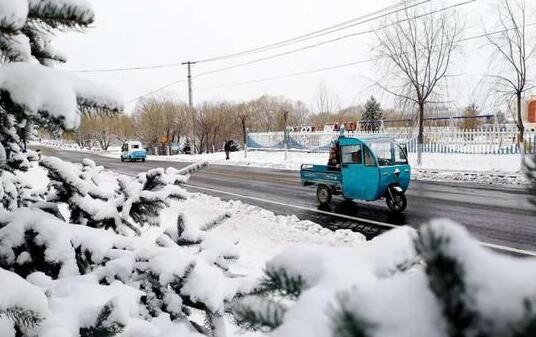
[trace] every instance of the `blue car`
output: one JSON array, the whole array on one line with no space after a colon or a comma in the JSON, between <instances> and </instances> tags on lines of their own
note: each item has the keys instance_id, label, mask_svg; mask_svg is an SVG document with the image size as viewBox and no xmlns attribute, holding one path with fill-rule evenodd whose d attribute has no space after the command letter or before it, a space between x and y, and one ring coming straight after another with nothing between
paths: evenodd
<instances>
[{"instance_id":1,"label":"blue car","mask_svg":"<svg viewBox=\"0 0 536 337\"><path fill-rule=\"evenodd\" d=\"M135 161L140 160L145 163L146 155L146 151L143 147L141 142L137 141L128 141L123 144L121 150L121 161L123 162L126 160L131 161Z\"/></svg>"},{"instance_id":2,"label":"blue car","mask_svg":"<svg viewBox=\"0 0 536 337\"><path fill-rule=\"evenodd\" d=\"M399 145L392 139L384 137L376 137L368 139L361 139L341 136L338 140L336 145L338 158L336 166L303 164L300 172L302 184L306 186L313 185L317 186L317 199L321 205L329 204L333 195L340 195L349 200L356 200L373 201L385 198L388 206L393 212L403 212L408 204L405 193L409 186L411 174L411 169L407 159L407 152L404 146Z\"/></svg>"}]
</instances>

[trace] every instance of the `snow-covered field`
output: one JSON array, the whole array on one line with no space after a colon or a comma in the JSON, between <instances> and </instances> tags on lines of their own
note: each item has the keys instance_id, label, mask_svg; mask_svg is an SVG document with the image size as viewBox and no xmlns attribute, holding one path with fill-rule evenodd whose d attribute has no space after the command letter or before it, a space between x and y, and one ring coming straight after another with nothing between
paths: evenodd
<instances>
[{"instance_id":1,"label":"snow-covered field","mask_svg":"<svg viewBox=\"0 0 536 337\"><path fill-rule=\"evenodd\" d=\"M413 179L425 181L450 181L469 182L481 184L496 184L523 185L527 183L527 179L521 172L521 159L519 155L493 155L471 154L434 154L424 153L422 166L417 166L416 154L410 154L409 158L413 171ZM322 153L288 152L287 160L283 151L250 151L246 154L241 151L232 153L227 161L223 152L193 155L186 155L182 154L170 156L148 156L148 160L157 161L167 161L188 162L205 161L217 165L231 165L270 168L274 169L299 170L301 165L305 163L318 164L326 164L328 154ZM110 147L108 151L80 149L76 146L72 145L59 144L55 142L46 142L41 145L51 146L67 150L89 152L113 158L120 158L120 147Z\"/></svg>"}]
</instances>

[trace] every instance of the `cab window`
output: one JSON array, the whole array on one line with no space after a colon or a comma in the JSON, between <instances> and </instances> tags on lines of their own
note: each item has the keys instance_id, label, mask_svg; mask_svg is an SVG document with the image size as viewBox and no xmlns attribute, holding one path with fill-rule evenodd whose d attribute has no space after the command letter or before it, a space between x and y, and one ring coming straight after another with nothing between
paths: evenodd
<instances>
[{"instance_id":1,"label":"cab window","mask_svg":"<svg viewBox=\"0 0 536 337\"><path fill-rule=\"evenodd\" d=\"M361 145L350 145L348 146L342 146L341 151L342 149L342 163L345 164L362 164L362 149Z\"/></svg>"},{"instance_id":2,"label":"cab window","mask_svg":"<svg viewBox=\"0 0 536 337\"><path fill-rule=\"evenodd\" d=\"M135 144L130 147L133 149L139 149L139 145L137 144Z\"/></svg>"},{"instance_id":3,"label":"cab window","mask_svg":"<svg viewBox=\"0 0 536 337\"><path fill-rule=\"evenodd\" d=\"M371 145L370 146L374 151L378 159L378 165L381 166L389 166L394 164L392 149L392 144L389 142L373 142L369 144Z\"/></svg>"},{"instance_id":4,"label":"cab window","mask_svg":"<svg viewBox=\"0 0 536 337\"><path fill-rule=\"evenodd\" d=\"M376 166L376 161L371 151L368 147L364 147L364 162L365 166L372 166L370 167Z\"/></svg>"},{"instance_id":5,"label":"cab window","mask_svg":"<svg viewBox=\"0 0 536 337\"><path fill-rule=\"evenodd\" d=\"M404 148L397 144L394 144L395 148L395 164L408 164L407 155L406 157L406 152L404 149Z\"/></svg>"}]
</instances>

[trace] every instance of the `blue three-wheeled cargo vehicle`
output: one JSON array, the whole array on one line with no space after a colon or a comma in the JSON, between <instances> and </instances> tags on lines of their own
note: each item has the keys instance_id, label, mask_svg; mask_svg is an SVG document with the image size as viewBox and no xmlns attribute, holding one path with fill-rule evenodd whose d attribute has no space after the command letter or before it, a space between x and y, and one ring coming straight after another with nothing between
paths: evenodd
<instances>
[{"instance_id":1,"label":"blue three-wheeled cargo vehicle","mask_svg":"<svg viewBox=\"0 0 536 337\"><path fill-rule=\"evenodd\" d=\"M301 169L301 181L304 186L317 185L317 199L321 205L329 204L333 195L341 195L348 200L357 200L372 201L385 198L388 206L394 212L403 212L408 204L405 194L410 182L411 169L407 159L407 151L405 146L398 144L390 138L382 137L374 137L363 139L340 136L333 147L337 154L337 158L328 165L320 165L302 164Z\"/></svg>"}]
</instances>

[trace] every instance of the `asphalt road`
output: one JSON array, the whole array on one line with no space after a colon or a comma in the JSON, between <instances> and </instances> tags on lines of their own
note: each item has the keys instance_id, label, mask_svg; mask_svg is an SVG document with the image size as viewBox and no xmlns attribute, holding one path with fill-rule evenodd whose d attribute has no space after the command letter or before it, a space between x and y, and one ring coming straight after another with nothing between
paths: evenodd
<instances>
[{"instance_id":1,"label":"asphalt road","mask_svg":"<svg viewBox=\"0 0 536 337\"><path fill-rule=\"evenodd\" d=\"M481 241L495 245L536 252L536 212L528 200L529 194L524 189L470 184L426 182L412 181L407 193L408 208L402 215L395 215L389 211L384 201L368 202L347 202L335 196L330 209L319 209L314 188L301 186L298 172L259 168L213 165L206 169L194 174L187 187L191 192L201 192L227 199L238 199L250 204L261 206L278 214L289 215L294 214L301 219L308 219L331 229L346 228L363 233L370 238L394 226L409 225L415 228L433 218L449 218L462 224ZM152 168L161 167L185 167L187 163L157 161L137 162L121 162L119 158L109 158L92 154L42 148L43 154L56 156L69 161L78 162L85 158L90 158L106 168L123 174L134 175Z\"/></svg>"}]
</instances>

